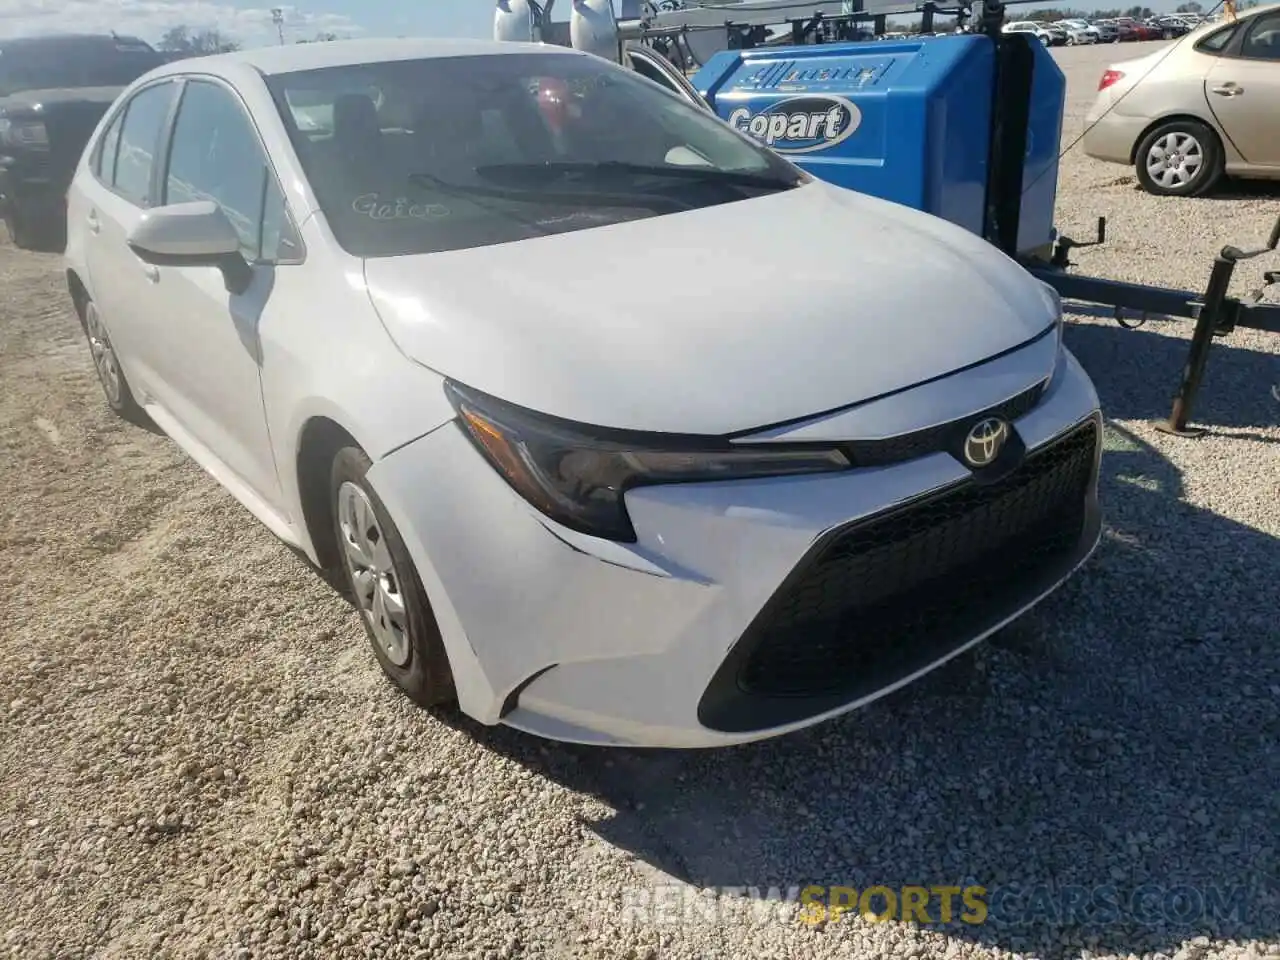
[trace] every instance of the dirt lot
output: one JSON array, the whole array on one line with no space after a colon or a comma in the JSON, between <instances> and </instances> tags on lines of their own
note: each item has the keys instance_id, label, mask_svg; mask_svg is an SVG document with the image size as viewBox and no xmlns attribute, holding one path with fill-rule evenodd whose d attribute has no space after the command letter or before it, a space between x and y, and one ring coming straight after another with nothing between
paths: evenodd
<instances>
[{"instance_id":1,"label":"dirt lot","mask_svg":"<svg viewBox=\"0 0 1280 960\"><path fill-rule=\"evenodd\" d=\"M0 952L15 957L626 957L1079 956L1280 957L1280 656L1280 402L1280 335L1239 332L1216 345L1197 418L1213 431L1197 442L1167 439L1149 425L1165 413L1186 348L1187 322L1156 322L1130 333L1103 317L1076 314L1067 339L1096 380L1111 423L1105 471L1106 540L1088 569L1023 622L932 677L857 715L776 742L713 753L603 752L564 747L418 712L383 684L353 611L167 440L109 417L63 286L59 257L0 249L0 853ZM1083 271L1173 285L1201 285L1217 246L1261 240L1280 207L1280 190L1256 187L1198 201L1158 200L1136 192L1131 171L1089 161L1074 150L1062 165L1060 226L1084 233L1099 213L1112 217L1109 246L1079 254ZM816 927L728 888L806 885L982 885L1005 906L984 924L876 923L853 915ZM1074 139L1104 63L1140 53L1141 47L1062 50L1072 86L1066 140Z\"/></svg>"}]
</instances>

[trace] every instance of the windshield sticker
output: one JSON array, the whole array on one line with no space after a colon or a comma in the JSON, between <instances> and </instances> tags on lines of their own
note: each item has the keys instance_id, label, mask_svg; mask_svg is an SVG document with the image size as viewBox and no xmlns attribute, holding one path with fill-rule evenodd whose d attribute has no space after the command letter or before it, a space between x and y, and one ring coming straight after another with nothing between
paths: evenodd
<instances>
[{"instance_id":1,"label":"windshield sticker","mask_svg":"<svg viewBox=\"0 0 1280 960\"><path fill-rule=\"evenodd\" d=\"M377 221L410 220L423 220L427 221L443 219L451 215L451 209L441 204L413 203L402 197L385 201L379 194L373 193L359 196L352 203L352 208L355 212Z\"/></svg>"}]
</instances>

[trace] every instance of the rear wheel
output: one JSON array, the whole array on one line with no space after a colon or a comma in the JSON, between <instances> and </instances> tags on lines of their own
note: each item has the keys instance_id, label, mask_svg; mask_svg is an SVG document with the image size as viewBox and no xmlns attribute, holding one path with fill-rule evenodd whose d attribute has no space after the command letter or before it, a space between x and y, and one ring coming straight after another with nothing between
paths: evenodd
<instances>
[{"instance_id":1,"label":"rear wheel","mask_svg":"<svg viewBox=\"0 0 1280 960\"><path fill-rule=\"evenodd\" d=\"M339 451L332 464L330 492L334 530L346 587L362 618L374 654L385 675L415 702L428 707L451 703L455 698L453 678L439 630L411 556L386 509L366 477L372 463L362 450L349 446Z\"/></svg>"},{"instance_id":2,"label":"rear wheel","mask_svg":"<svg viewBox=\"0 0 1280 960\"><path fill-rule=\"evenodd\" d=\"M1137 178L1145 190L1159 196L1200 196L1212 189L1222 177L1224 170L1223 150L1216 134L1204 124L1190 120L1177 120L1161 124L1151 130L1140 142L1135 153L1135 167Z\"/></svg>"},{"instance_id":3,"label":"rear wheel","mask_svg":"<svg viewBox=\"0 0 1280 960\"><path fill-rule=\"evenodd\" d=\"M109 407L119 416L132 422L140 422L145 416L132 393L105 325L95 302L87 299L82 308L82 317L94 367Z\"/></svg>"}]
</instances>

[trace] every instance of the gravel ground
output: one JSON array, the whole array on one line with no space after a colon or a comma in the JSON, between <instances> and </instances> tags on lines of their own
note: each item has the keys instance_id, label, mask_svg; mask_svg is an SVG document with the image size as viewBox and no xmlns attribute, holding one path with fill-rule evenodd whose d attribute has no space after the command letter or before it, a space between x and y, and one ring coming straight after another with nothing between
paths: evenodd
<instances>
[{"instance_id":1,"label":"gravel ground","mask_svg":"<svg viewBox=\"0 0 1280 960\"><path fill-rule=\"evenodd\" d=\"M771 743L716 752L600 751L560 746L417 711L382 682L353 611L166 440L108 417L60 280L59 258L0 250L0 713L0 950L15 958L136 957L920 957L1075 956L1280 957L1280 752L1280 591L1280 407L1268 392L1280 379L1280 336L1239 332L1216 344L1198 417L1212 432L1200 441L1171 440L1149 426L1165 413L1185 351L1188 322L1155 322L1134 333L1091 315L1075 315L1068 341L1097 380L1111 423L1105 469L1106 540L1087 570L1022 622L926 680L856 715ZM1078 254L1083 271L1146 281L1198 286L1218 246L1263 237L1280 191L1260 188L1198 201L1158 200L1135 191L1130 173L1073 152L1063 165L1060 222L1069 233L1111 216L1110 245ZM985 885L991 905L990 923L800 922L794 906L768 905L735 888L809 885ZM1075 135L1103 64L1139 48L1063 50L1072 85L1067 140ZM1070 910L1082 891L1091 904L1119 904L1112 916Z\"/></svg>"}]
</instances>

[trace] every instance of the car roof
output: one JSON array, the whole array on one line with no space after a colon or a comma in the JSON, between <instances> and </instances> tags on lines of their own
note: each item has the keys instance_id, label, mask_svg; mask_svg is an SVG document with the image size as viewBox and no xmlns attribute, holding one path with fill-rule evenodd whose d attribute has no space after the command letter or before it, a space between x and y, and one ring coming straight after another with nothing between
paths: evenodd
<instances>
[{"instance_id":1,"label":"car roof","mask_svg":"<svg viewBox=\"0 0 1280 960\"><path fill-rule=\"evenodd\" d=\"M404 60L470 56L492 56L522 53L554 53L586 56L568 48L530 43L500 42L488 40L408 38L344 40L262 47L180 61L158 69L153 75L188 72L199 62L201 72L215 72L247 66L265 75L270 75L324 68Z\"/></svg>"}]
</instances>

